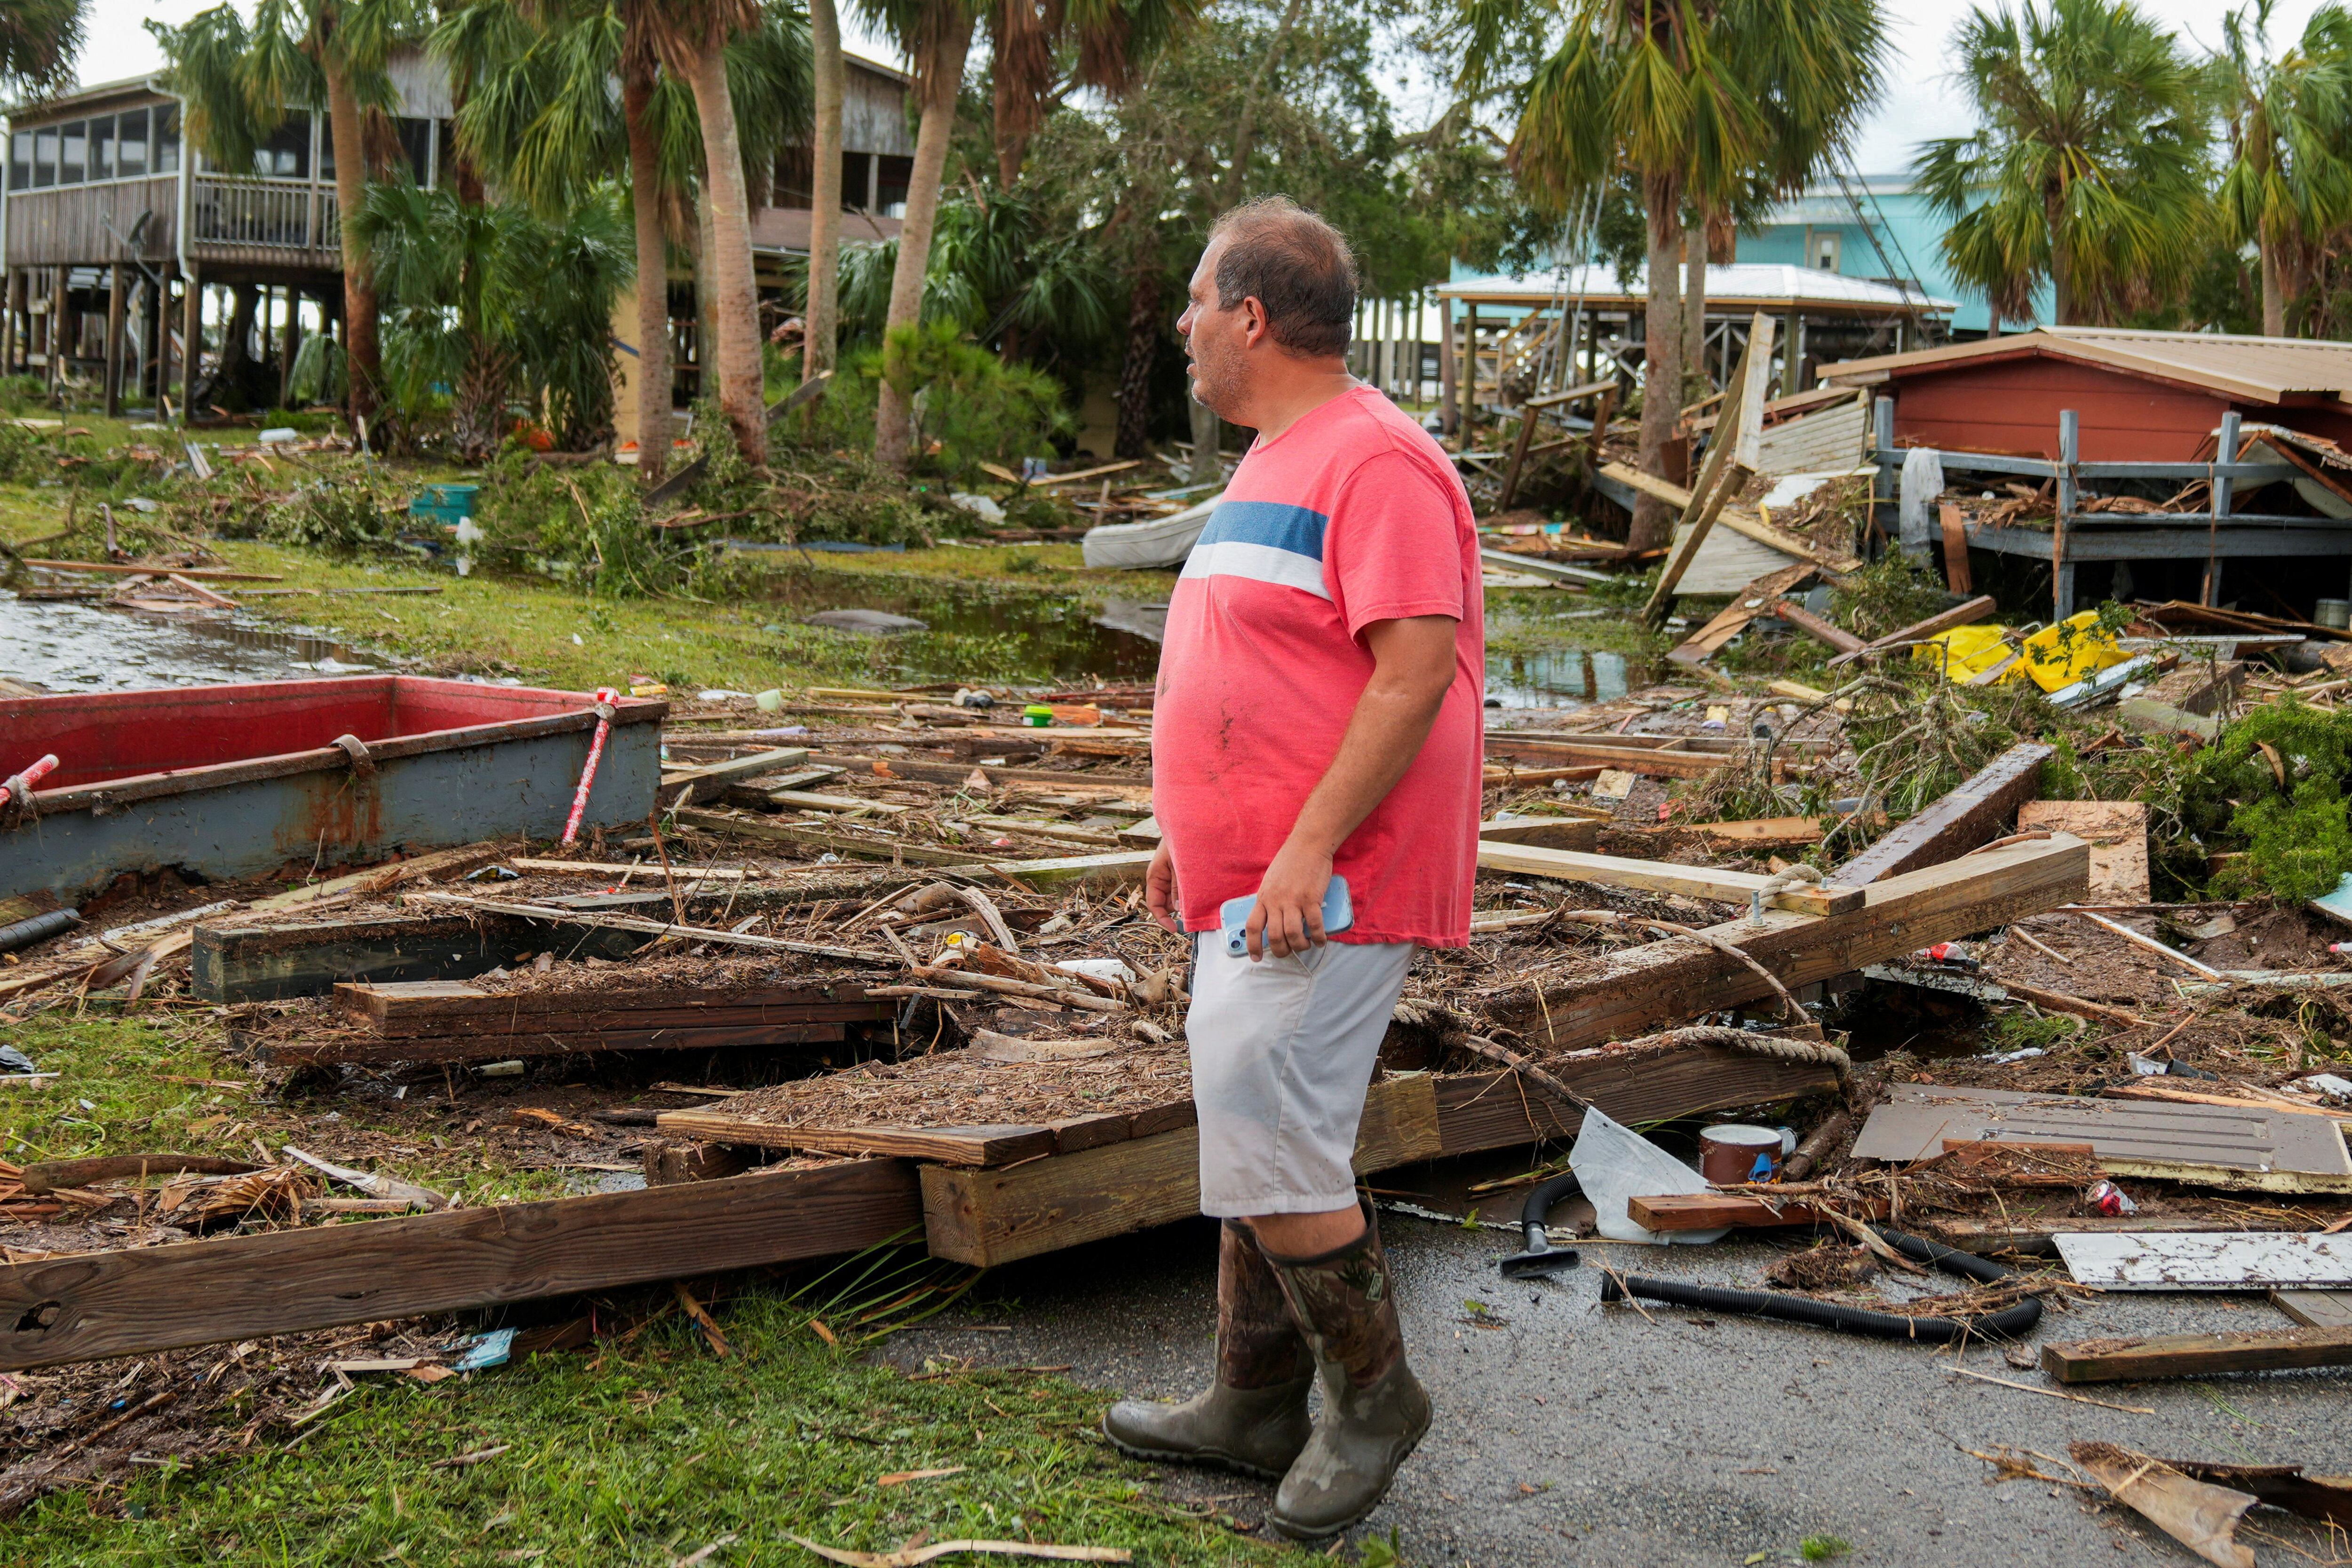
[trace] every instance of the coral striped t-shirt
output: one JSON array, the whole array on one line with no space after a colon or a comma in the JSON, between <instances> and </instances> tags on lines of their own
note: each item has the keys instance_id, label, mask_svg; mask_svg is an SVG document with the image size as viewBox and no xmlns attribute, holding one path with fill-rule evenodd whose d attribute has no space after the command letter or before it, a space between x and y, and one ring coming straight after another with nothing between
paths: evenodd
<instances>
[{"instance_id":1,"label":"coral striped t-shirt","mask_svg":"<svg viewBox=\"0 0 2352 1568\"><path fill-rule=\"evenodd\" d=\"M1428 739L1400 782L1337 852L1334 872L1349 880L1356 923L1336 941L1454 946L1467 943L1482 783L1484 640L1482 577L1472 508L1450 460L1428 434L1376 390L1360 386L1311 411L1273 441L1258 440L1244 456L1186 563L1171 603L1154 704L1154 810L1173 857L1186 929L1213 930L1224 901L1254 893L1336 753L1375 663L1361 633L1372 622L1428 615L1457 618L1455 674Z\"/></svg>"}]
</instances>

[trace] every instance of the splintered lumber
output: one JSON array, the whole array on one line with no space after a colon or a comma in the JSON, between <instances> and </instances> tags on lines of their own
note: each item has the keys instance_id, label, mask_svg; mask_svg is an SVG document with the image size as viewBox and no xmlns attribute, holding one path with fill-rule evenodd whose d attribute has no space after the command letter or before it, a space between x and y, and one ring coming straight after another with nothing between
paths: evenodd
<instances>
[{"instance_id":1,"label":"splintered lumber","mask_svg":"<svg viewBox=\"0 0 2352 1568\"><path fill-rule=\"evenodd\" d=\"M428 893L414 896L484 912L563 925L572 925L658 936L676 936L697 942L775 952L787 952L896 969L901 961L890 954L759 936L751 933L703 927L613 915L441 893Z\"/></svg>"},{"instance_id":2,"label":"splintered lumber","mask_svg":"<svg viewBox=\"0 0 2352 1568\"><path fill-rule=\"evenodd\" d=\"M1491 731L1486 737L1485 757L1490 764L1500 759L1538 765L1602 766L1636 773L1672 778L1702 778L1743 759L1739 747L1727 750L1702 749L1696 745L1677 746L1656 737L1639 737L1643 744L1627 744L1638 737L1536 736Z\"/></svg>"},{"instance_id":3,"label":"splintered lumber","mask_svg":"<svg viewBox=\"0 0 2352 1568\"><path fill-rule=\"evenodd\" d=\"M1743 469L1732 458L1739 442L1719 425L1717 438L1711 444L1692 493L1675 530L1675 542L1641 616L1653 628L1662 623L1675 597L1677 585L1706 538L1730 496L1742 486ZM1743 425L1760 413L1760 402L1748 402L1750 368L1759 351L1769 361L1773 319L1759 312L1737 371L1727 386L1718 420Z\"/></svg>"},{"instance_id":4,"label":"splintered lumber","mask_svg":"<svg viewBox=\"0 0 2352 1568\"><path fill-rule=\"evenodd\" d=\"M2148 807L2142 801L2034 800L2021 803L2017 812L2018 831L2063 831L2092 845L2091 896L2101 903L2145 903L2151 894L2148 844Z\"/></svg>"},{"instance_id":5,"label":"splintered lumber","mask_svg":"<svg viewBox=\"0 0 2352 1568\"><path fill-rule=\"evenodd\" d=\"M1748 904L1775 881L1771 876L1616 857L1498 841L1482 833L1476 858L1481 870L1599 883L1725 903ZM1861 889L1828 889L1801 884L1764 894L1765 907L1822 915L1845 914L1861 909L1864 901Z\"/></svg>"},{"instance_id":6,"label":"splintered lumber","mask_svg":"<svg viewBox=\"0 0 2352 1568\"><path fill-rule=\"evenodd\" d=\"M806 1170L757 1171L728 1179L96 1253L67 1255L0 1267L0 1369L16 1370L609 1289L625 1285L860 1250L909 1232L923 1222L915 1172L899 1161L852 1161Z\"/></svg>"},{"instance_id":7,"label":"splintered lumber","mask_svg":"<svg viewBox=\"0 0 2352 1568\"><path fill-rule=\"evenodd\" d=\"M1841 915L1813 916L1769 908L1760 920L1740 919L1706 928L1706 935L1739 948L1790 987L1822 980L2044 911L2080 896L2087 876L2087 846L2062 835L1986 849L1961 861L1887 877L1866 887L1864 906ZM1666 1023L1769 997L1770 988L1744 964L1689 937L1673 936L1590 961L1538 988L1524 981L1497 985L1485 992L1489 1016L1549 1053L1642 1036Z\"/></svg>"},{"instance_id":8,"label":"splintered lumber","mask_svg":"<svg viewBox=\"0 0 2352 1568\"><path fill-rule=\"evenodd\" d=\"M277 1065L321 1065L352 1062L451 1062L605 1051L677 1051L835 1043L846 1039L845 1026L837 1022L803 1022L788 1024L673 1026L646 1029L538 1030L499 1035L478 1034L384 1038L356 1031L315 1034L297 1041L247 1040L246 1052L252 1060Z\"/></svg>"},{"instance_id":9,"label":"splintered lumber","mask_svg":"<svg viewBox=\"0 0 2352 1568\"><path fill-rule=\"evenodd\" d=\"M2088 1144L2109 1174L2178 1180L2233 1188L2288 1192L2352 1192L2352 1158L2332 1117L2266 1107L2190 1104L2045 1094L1916 1083L1890 1085L1891 1101L1874 1109L1852 1151L1853 1156L1904 1163L1940 1155L1947 1143L1996 1138L2015 1142ZM2352 1267L2352 1240L2346 1241L2346 1267Z\"/></svg>"},{"instance_id":10,"label":"splintered lumber","mask_svg":"<svg viewBox=\"0 0 2352 1568\"><path fill-rule=\"evenodd\" d=\"M673 813L677 823L721 833L793 844L801 847L861 858L927 865L969 865L975 858L967 851L896 840L885 841L863 839L817 829L685 808Z\"/></svg>"},{"instance_id":11,"label":"splintered lumber","mask_svg":"<svg viewBox=\"0 0 2352 1568\"><path fill-rule=\"evenodd\" d=\"M1777 613L1774 601L1806 580L1817 574L1818 569L1811 561L1801 561L1759 578L1734 596L1730 604L1667 654L1669 660L1695 667L1718 652L1756 618Z\"/></svg>"},{"instance_id":12,"label":"splintered lumber","mask_svg":"<svg viewBox=\"0 0 2352 1568\"><path fill-rule=\"evenodd\" d=\"M1626 1211L1634 1222L1655 1232L1713 1229L1724 1227L1785 1228L1831 1223L1830 1211L1798 1198L1774 1198L1761 1194L1709 1193L1631 1197Z\"/></svg>"},{"instance_id":13,"label":"splintered lumber","mask_svg":"<svg viewBox=\"0 0 2352 1568\"><path fill-rule=\"evenodd\" d=\"M1949 862L2000 836L2002 828L2021 804L2039 796L2041 764L2054 753L2051 745L2025 741L2007 750L1969 779L1829 874L1826 885L1858 888L1895 873Z\"/></svg>"},{"instance_id":14,"label":"splintered lumber","mask_svg":"<svg viewBox=\"0 0 2352 1568\"><path fill-rule=\"evenodd\" d=\"M1783 599L1772 608L1772 613L1841 653L1859 651L1866 645L1864 640L1851 633L1824 618L1816 615L1794 601Z\"/></svg>"},{"instance_id":15,"label":"splintered lumber","mask_svg":"<svg viewBox=\"0 0 2352 1568\"><path fill-rule=\"evenodd\" d=\"M1754 515L1727 504L1718 514L1717 524L1788 555L1812 560L1838 574L1857 570L1864 563L1856 558L1830 550L1772 528ZM1602 464L1600 474L1678 509L1686 508L1693 492L1622 463Z\"/></svg>"},{"instance_id":16,"label":"splintered lumber","mask_svg":"<svg viewBox=\"0 0 2352 1568\"><path fill-rule=\"evenodd\" d=\"M1199 1212L1199 1147L1197 1126L1004 1168L982 1169L930 1164L920 1170L928 1247L933 1255L982 1268L1183 1218ZM1395 1077L1370 1087L1360 1127L1354 1166L1360 1174L1435 1156L1442 1149L1435 1093L1427 1076Z\"/></svg>"},{"instance_id":17,"label":"splintered lumber","mask_svg":"<svg viewBox=\"0 0 2352 1568\"><path fill-rule=\"evenodd\" d=\"M1876 652L1920 642L1941 632L1974 623L1993 613L1997 606L1993 598L1986 594L1869 642L1863 648L1833 656L1828 664L1833 668Z\"/></svg>"},{"instance_id":18,"label":"splintered lumber","mask_svg":"<svg viewBox=\"0 0 2352 1568\"><path fill-rule=\"evenodd\" d=\"M2181 1377L2352 1364L2352 1329L2293 1329L2127 1338L2116 1337L2043 1344L2041 1365L2046 1374L2067 1384Z\"/></svg>"},{"instance_id":19,"label":"splintered lumber","mask_svg":"<svg viewBox=\"0 0 2352 1568\"><path fill-rule=\"evenodd\" d=\"M811 756L811 762L835 767L856 776L962 785L976 769L987 778L992 786L1003 782L1054 785L1082 792L1149 804L1151 789L1148 779L1121 780L1066 770L934 761L896 757L881 758L821 753ZM1037 741L990 742L1005 749ZM1046 732L1031 731L1034 737Z\"/></svg>"},{"instance_id":20,"label":"splintered lumber","mask_svg":"<svg viewBox=\"0 0 2352 1568\"><path fill-rule=\"evenodd\" d=\"M1141 883L1153 858L1153 851L1130 851L1092 855L991 862L989 869L1008 879L1033 888L1068 888L1081 885L1109 888Z\"/></svg>"},{"instance_id":21,"label":"splintered lumber","mask_svg":"<svg viewBox=\"0 0 2352 1568\"><path fill-rule=\"evenodd\" d=\"M1827 1064L1734 1051L1710 1044L1654 1052L1590 1052L1548 1060L1547 1070L1604 1113L1629 1125L1799 1097L1836 1088L1837 1076ZM1581 1124L1581 1113L1548 1097L1529 1093L1517 1073L1507 1071L1444 1075L1436 1080L1443 1153L1448 1156L1574 1137Z\"/></svg>"},{"instance_id":22,"label":"splintered lumber","mask_svg":"<svg viewBox=\"0 0 2352 1568\"><path fill-rule=\"evenodd\" d=\"M451 914L253 925L196 925L193 934L191 969L194 994L205 1002L232 1003L325 994L338 982L352 980L416 980L470 977L540 951L555 951L561 957L625 957L645 944L646 936L629 931L566 929L540 921Z\"/></svg>"}]
</instances>

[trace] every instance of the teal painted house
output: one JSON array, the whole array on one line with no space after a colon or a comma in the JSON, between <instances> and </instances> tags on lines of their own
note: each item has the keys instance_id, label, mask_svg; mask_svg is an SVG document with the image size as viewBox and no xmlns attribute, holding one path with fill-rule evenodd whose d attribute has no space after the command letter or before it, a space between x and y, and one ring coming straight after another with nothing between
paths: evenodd
<instances>
[{"instance_id":1,"label":"teal painted house","mask_svg":"<svg viewBox=\"0 0 2352 1568\"><path fill-rule=\"evenodd\" d=\"M1910 283L1927 294L1959 302L1949 322L1955 339L1981 338L1990 329L1990 312L1983 298L1956 282L1944 263L1941 242L1947 225L1911 187L1908 174L1881 174L1824 182L1778 205L1754 233L1742 232L1737 241L1738 262L1801 266L1873 280ZM2004 330L2020 330L2026 323L2003 321ZM2047 309L2047 293L2036 303Z\"/></svg>"}]
</instances>

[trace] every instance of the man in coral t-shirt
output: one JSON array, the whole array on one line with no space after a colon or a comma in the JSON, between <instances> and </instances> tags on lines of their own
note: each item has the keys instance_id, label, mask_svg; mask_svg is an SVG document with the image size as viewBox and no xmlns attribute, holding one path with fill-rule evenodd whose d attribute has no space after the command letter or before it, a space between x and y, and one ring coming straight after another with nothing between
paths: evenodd
<instances>
[{"instance_id":1,"label":"man in coral t-shirt","mask_svg":"<svg viewBox=\"0 0 2352 1568\"><path fill-rule=\"evenodd\" d=\"M1357 286L1347 241L1320 218L1276 197L1229 212L1216 225L1192 279L1184 319L1195 397L1255 437L1192 553L1172 598L1154 707L1154 810L1166 838L1149 872L1148 902L1168 929L1195 934L1192 1000L1187 1021L1200 1137L1202 1212L1222 1218L1218 1372L1210 1390L1182 1406L1123 1401L1105 1416L1110 1438L1137 1457L1206 1461L1282 1479L1271 1521L1286 1535L1313 1540L1343 1531L1374 1508L1430 1423L1430 1400L1405 1364L1391 1282L1370 1208L1357 1198L1350 1158L1377 1051L1415 947L1466 943L1482 781L1483 601L1473 514L1453 464L1425 432L1345 367ZM1225 902L1255 895L1242 957L1217 935ZM1346 880L1353 923L1327 932L1321 914L1335 874ZM1307 1394L1319 1370L1327 1396L1310 1429Z\"/></svg>"}]
</instances>

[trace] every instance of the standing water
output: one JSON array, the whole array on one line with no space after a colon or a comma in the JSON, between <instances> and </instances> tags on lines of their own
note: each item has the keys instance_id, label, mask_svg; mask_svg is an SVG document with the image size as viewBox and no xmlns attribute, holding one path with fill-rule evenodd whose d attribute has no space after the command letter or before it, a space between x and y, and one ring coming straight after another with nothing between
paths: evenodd
<instances>
[{"instance_id":1,"label":"standing water","mask_svg":"<svg viewBox=\"0 0 2352 1568\"><path fill-rule=\"evenodd\" d=\"M167 617L106 609L70 601L32 601L0 594L0 674L62 692L86 692L305 678L364 672L377 666L355 660L350 646L320 637L257 628L209 617Z\"/></svg>"}]
</instances>

